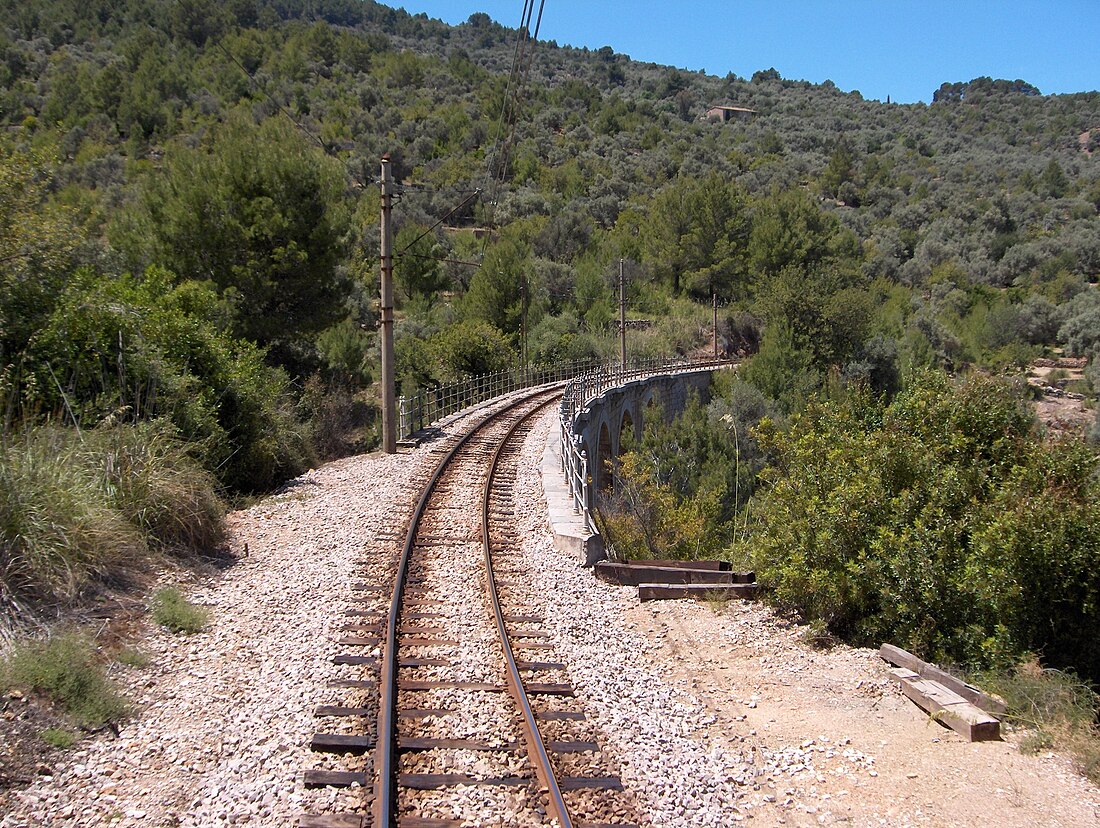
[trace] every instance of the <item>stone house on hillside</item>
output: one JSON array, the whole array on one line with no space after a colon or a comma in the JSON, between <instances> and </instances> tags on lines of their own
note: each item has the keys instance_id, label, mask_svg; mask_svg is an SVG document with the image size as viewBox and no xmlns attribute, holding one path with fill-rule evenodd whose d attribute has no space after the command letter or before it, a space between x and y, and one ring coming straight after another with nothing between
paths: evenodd
<instances>
[{"instance_id":1,"label":"stone house on hillside","mask_svg":"<svg viewBox=\"0 0 1100 828\"><path fill-rule=\"evenodd\" d=\"M756 114L756 110L742 107L727 105L718 105L707 110L703 116L707 120L725 123L734 120L746 121L751 119Z\"/></svg>"}]
</instances>

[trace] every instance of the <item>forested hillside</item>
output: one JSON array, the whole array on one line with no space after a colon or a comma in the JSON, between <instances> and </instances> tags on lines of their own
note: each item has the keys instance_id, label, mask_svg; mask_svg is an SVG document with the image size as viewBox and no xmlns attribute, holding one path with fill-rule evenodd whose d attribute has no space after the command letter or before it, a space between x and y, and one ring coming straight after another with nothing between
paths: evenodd
<instances>
[{"instance_id":1,"label":"forested hillside","mask_svg":"<svg viewBox=\"0 0 1100 828\"><path fill-rule=\"evenodd\" d=\"M526 84L512 70L518 34L478 13L457 27L358 0L86 0L28 0L0 9L0 386L3 396L1 597L8 607L72 596L117 564L105 545L133 553L218 541L218 497L269 491L314 462L374 445L378 160L389 152L403 189L397 206L398 362L403 390L516 365L525 320L530 360L550 361L612 355L613 277L626 259L630 313L653 323L630 343L635 355L691 352L709 336L711 294L722 302L721 332L730 351L759 352L748 375L785 417L828 388L864 387L893 396L919 368L1016 370L1055 345L1086 356L1100 339L1100 296L1090 286L1100 272L1100 93L1046 97L1024 81L946 79L931 105L890 105L761 70L750 78L716 77L633 61L610 46L594 51L534 43ZM755 112L723 123L704 117L717 104ZM125 491L123 466L161 477ZM95 529L105 513L120 534L107 544Z\"/></svg>"}]
</instances>

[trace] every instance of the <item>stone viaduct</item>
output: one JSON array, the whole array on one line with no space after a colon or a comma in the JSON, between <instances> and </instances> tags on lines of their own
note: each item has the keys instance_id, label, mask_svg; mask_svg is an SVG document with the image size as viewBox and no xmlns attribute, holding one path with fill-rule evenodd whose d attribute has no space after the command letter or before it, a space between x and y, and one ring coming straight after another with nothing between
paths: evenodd
<instances>
[{"instance_id":1,"label":"stone viaduct","mask_svg":"<svg viewBox=\"0 0 1100 828\"><path fill-rule=\"evenodd\" d=\"M588 402L575 418L573 425L574 441L579 443L588 459L588 467L595 493L614 487L614 459L621 455L625 434L640 440L645 423L656 417L668 420L684 409L691 394L695 393L704 401L708 400L713 367L638 378L609 389Z\"/></svg>"}]
</instances>

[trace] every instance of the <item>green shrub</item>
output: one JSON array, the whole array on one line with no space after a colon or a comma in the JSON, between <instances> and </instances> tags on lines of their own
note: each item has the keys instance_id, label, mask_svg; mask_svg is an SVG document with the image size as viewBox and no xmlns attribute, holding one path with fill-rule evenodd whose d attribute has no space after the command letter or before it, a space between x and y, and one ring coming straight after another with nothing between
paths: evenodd
<instances>
[{"instance_id":1,"label":"green shrub","mask_svg":"<svg viewBox=\"0 0 1100 828\"><path fill-rule=\"evenodd\" d=\"M40 735L43 741L55 748L66 749L72 746L77 741L77 735L68 730L59 728L48 728L42 731Z\"/></svg>"},{"instance_id":2,"label":"green shrub","mask_svg":"<svg viewBox=\"0 0 1100 828\"><path fill-rule=\"evenodd\" d=\"M127 714L127 705L103 672L97 660L94 642L82 635L70 631L43 641L28 641L16 647L0 668L0 678L5 686L21 687L44 696L73 718L79 726L93 728L117 721Z\"/></svg>"},{"instance_id":3,"label":"green shrub","mask_svg":"<svg viewBox=\"0 0 1100 828\"><path fill-rule=\"evenodd\" d=\"M201 467L189 453L189 447L178 438L174 428L163 420L101 429L89 433L80 445L83 462L93 469L101 470L102 485L110 503L133 525L143 531L150 542L165 547L207 550L216 547L223 539L225 506L217 494L217 481L213 475Z\"/></svg>"},{"instance_id":4,"label":"green shrub","mask_svg":"<svg viewBox=\"0 0 1100 828\"><path fill-rule=\"evenodd\" d=\"M1057 443L1028 445L1010 473L974 523L972 569L987 574L990 594L987 602L997 622L1006 628L1017 651L1042 652L1045 663L1071 669L1094 680L1100 679L1100 641L1094 632L1100 627L1100 488L1096 484L1097 450L1073 439Z\"/></svg>"},{"instance_id":5,"label":"green shrub","mask_svg":"<svg viewBox=\"0 0 1100 828\"><path fill-rule=\"evenodd\" d=\"M449 326L431 339L431 347L438 364L439 378L444 382L503 371L510 367L516 357L507 337L490 324L479 320L468 320Z\"/></svg>"},{"instance_id":6,"label":"green shrub","mask_svg":"<svg viewBox=\"0 0 1100 828\"><path fill-rule=\"evenodd\" d=\"M868 646L891 641L934 660L986 666L1013 663L1026 652L1042 652L1046 663L1100 678L1100 644L1093 633L1100 621L1100 515L1096 451L1080 443L1046 444L1032 434L1033 418L1010 385L977 375L955 384L938 374L920 376L889 405L866 398L812 405L785 430L765 425L756 432L776 463L762 474L767 484L751 508L755 521L746 548L753 553L758 575L780 605L824 623L830 632Z\"/></svg>"},{"instance_id":7,"label":"green shrub","mask_svg":"<svg viewBox=\"0 0 1100 828\"><path fill-rule=\"evenodd\" d=\"M189 603L177 589L169 587L161 589L154 595L152 605L154 621L174 633L193 634L203 630L209 619L209 614L205 609Z\"/></svg>"},{"instance_id":8,"label":"green shrub","mask_svg":"<svg viewBox=\"0 0 1100 828\"><path fill-rule=\"evenodd\" d=\"M714 385L715 398L705 407L693 396L681 414L666 424L656 412L646 412L642 439L636 442L629 430L623 436L622 455L615 470L615 491L601 495L598 505L603 531L621 556L632 557L695 559L721 555L736 527L736 516L751 496L764 459L750 430L761 418L773 412L773 406L754 388L730 373L717 376Z\"/></svg>"},{"instance_id":9,"label":"green shrub","mask_svg":"<svg viewBox=\"0 0 1100 828\"><path fill-rule=\"evenodd\" d=\"M311 449L319 460L326 461L369 450L377 444L378 438L376 425L379 415L376 404L369 403L364 394L354 394L342 387L327 386L315 375L306 381L298 406L298 413L308 424Z\"/></svg>"},{"instance_id":10,"label":"green shrub","mask_svg":"<svg viewBox=\"0 0 1100 828\"><path fill-rule=\"evenodd\" d=\"M815 368L812 355L798 346L791 326L783 321L777 321L766 327L758 353L745 363L739 371L744 380L762 391L770 398L776 400L784 411L791 412L800 409L822 383L821 373Z\"/></svg>"},{"instance_id":11,"label":"green shrub","mask_svg":"<svg viewBox=\"0 0 1100 828\"><path fill-rule=\"evenodd\" d=\"M707 558L717 554L722 538L710 530L716 525L723 489L711 488L691 498L678 498L671 486L661 485L653 468L638 453L630 452L621 457L619 463L619 489L609 502L601 497L600 507L601 531L611 542L620 556L630 558L655 558L694 559Z\"/></svg>"},{"instance_id":12,"label":"green shrub","mask_svg":"<svg viewBox=\"0 0 1100 828\"><path fill-rule=\"evenodd\" d=\"M87 269L76 272L26 354L25 382L18 392L25 401L23 415L32 421L38 409L59 411L88 428L101 424L132 423L161 418L171 421L182 438L193 443L197 458L229 488L246 493L266 491L309 467L311 459L305 427L295 419L287 374L266 364L263 352L254 345L224 333L226 308L209 288L196 282L173 286L171 274L152 267L141 278L106 276ZM54 366L64 366L65 386L57 383Z\"/></svg>"},{"instance_id":13,"label":"green shrub","mask_svg":"<svg viewBox=\"0 0 1100 828\"><path fill-rule=\"evenodd\" d=\"M530 363L541 364L597 359L610 352L608 337L602 338L592 331L582 330L575 317L569 313L558 316L545 316L529 333L528 348Z\"/></svg>"}]
</instances>

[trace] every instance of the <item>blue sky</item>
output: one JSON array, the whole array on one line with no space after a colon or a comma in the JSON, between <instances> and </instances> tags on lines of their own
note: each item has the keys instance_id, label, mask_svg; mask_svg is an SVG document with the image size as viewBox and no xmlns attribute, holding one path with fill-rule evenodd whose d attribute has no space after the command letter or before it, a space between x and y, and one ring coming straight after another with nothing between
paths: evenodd
<instances>
[{"instance_id":1,"label":"blue sky","mask_svg":"<svg viewBox=\"0 0 1100 828\"><path fill-rule=\"evenodd\" d=\"M556 40L560 45L599 47L607 45L634 58L724 76L728 71L749 78L754 71L774 66L783 77L820 82L830 79L845 92L857 88L865 97L898 102L928 101L943 81L964 81L981 76L1026 80L1046 94L1100 90L1100 0L943 2L939 0L852 0L848 2L777 0L658 2L651 0L546 0L540 38ZM523 2L515 0L407 0L403 8L457 25L479 10L511 28L519 25Z\"/></svg>"}]
</instances>

